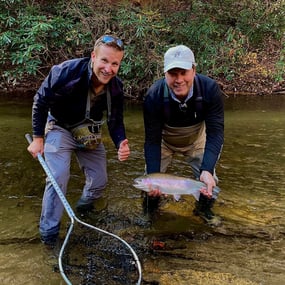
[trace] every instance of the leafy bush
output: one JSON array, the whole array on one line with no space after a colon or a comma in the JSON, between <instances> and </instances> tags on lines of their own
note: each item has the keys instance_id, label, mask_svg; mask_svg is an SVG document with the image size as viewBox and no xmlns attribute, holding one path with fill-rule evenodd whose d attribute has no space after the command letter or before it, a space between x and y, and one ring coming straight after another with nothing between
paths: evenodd
<instances>
[{"instance_id":1,"label":"leafy bush","mask_svg":"<svg viewBox=\"0 0 285 285\"><path fill-rule=\"evenodd\" d=\"M95 39L105 33L115 33L125 41L125 58L122 64L119 75L123 78L128 96L140 98L153 81L162 76L163 68L163 54L171 46L177 44L184 44L192 48L195 54L199 72L215 77L221 77L232 81L246 64L245 59L256 55L256 50L262 49L266 44L268 40L274 40L284 44L285 16L283 0L269 1L257 0L253 1L245 0L238 1L230 0L195 1L187 0L170 0L167 5L162 1L117 1L105 0L91 1L87 0L55 1L43 1L1 0L0 5L0 62L3 71L1 75L3 81L8 85L16 84L29 76L36 78L40 81L44 78L52 65L68 58L79 57L90 55ZM276 61L275 73L269 74L277 81L284 81L284 45L280 52L280 57Z\"/></svg>"},{"instance_id":2,"label":"leafy bush","mask_svg":"<svg viewBox=\"0 0 285 285\"><path fill-rule=\"evenodd\" d=\"M125 39L126 46L125 57L120 70L120 74L124 79L128 95L137 94L138 97L143 96L150 83L159 78L162 74L162 57L166 44L163 39L163 34L167 33L170 29L165 23L163 18L158 10L152 10L130 11L123 7L114 15L114 19L118 24L122 33L122 38Z\"/></svg>"}]
</instances>

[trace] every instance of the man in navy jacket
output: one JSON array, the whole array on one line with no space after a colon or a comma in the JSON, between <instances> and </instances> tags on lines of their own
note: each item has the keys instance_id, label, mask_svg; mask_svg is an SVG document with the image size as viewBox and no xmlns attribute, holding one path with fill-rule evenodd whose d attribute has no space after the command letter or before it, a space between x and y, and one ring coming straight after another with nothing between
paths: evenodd
<instances>
[{"instance_id":1,"label":"man in navy jacket","mask_svg":"<svg viewBox=\"0 0 285 285\"><path fill-rule=\"evenodd\" d=\"M34 97L32 113L33 141L27 149L35 158L38 153L44 154L46 162L61 189L65 195L70 175L70 165L72 152L76 155L79 165L86 177L85 185L80 199L77 204L77 210L83 212L92 210L94 201L100 198L107 182L106 154L102 139L101 127L103 123L103 112L107 110L107 124L110 135L118 151L118 159L122 161L126 160L130 153L123 120L123 85L117 75L124 53L123 42L116 37L109 35L104 35L96 41L90 57L69 60L53 67ZM63 206L55 191L51 182L47 178L43 199L39 230L43 243L53 245L58 237L63 210Z\"/></svg>"},{"instance_id":2,"label":"man in navy jacket","mask_svg":"<svg viewBox=\"0 0 285 285\"><path fill-rule=\"evenodd\" d=\"M213 189L218 180L214 170L221 153L224 139L224 110L222 97L220 89L217 83L208 77L196 73L196 65L193 52L187 47L183 45L179 45L168 50L164 56L164 68L165 78L160 79L153 84L149 89L145 97L144 106L145 142L144 146L146 166L146 171L148 174L156 172L166 172L168 166L171 162L173 155L177 152L182 153L185 157L197 179L205 183L206 187L202 189L199 201L196 205L194 213L200 216L209 223L215 223L217 220L211 209L218 195ZM148 194L152 199L148 198L147 202L157 203L161 194L158 189L154 189Z\"/></svg>"}]
</instances>

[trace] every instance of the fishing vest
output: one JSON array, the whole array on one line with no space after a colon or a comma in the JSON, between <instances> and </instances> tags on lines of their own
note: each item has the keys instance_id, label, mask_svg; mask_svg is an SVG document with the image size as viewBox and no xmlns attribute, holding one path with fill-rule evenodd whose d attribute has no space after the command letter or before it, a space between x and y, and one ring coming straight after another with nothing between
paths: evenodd
<instances>
[{"instance_id":1,"label":"fishing vest","mask_svg":"<svg viewBox=\"0 0 285 285\"><path fill-rule=\"evenodd\" d=\"M195 96L195 106L194 107L196 112L198 113L202 113L204 108L203 103L203 87L200 81L196 75L194 78L194 88L196 88L196 96L193 92L193 96ZM164 92L163 96L164 114L166 120L169 118L170 114L169 93L169 89L165 81L164 84Z\"/></svg>"}]
</instances>

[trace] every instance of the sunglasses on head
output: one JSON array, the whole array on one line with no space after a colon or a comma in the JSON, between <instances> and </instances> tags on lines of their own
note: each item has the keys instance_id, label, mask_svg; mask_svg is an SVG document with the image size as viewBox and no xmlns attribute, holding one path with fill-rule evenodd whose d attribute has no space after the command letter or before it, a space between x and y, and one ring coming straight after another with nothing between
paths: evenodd
<instances>
[{"instance_id":1,"label":"sunglasses on head","mask_svg":"<svg viewBox=\"0 0 285 285\"><path fill-rule=\"evenodd\" d=\"M118 46L117 47L121 49L122 50L124 50L124 46L123 41L117 38L110 35L105 35L103 36L101 37L103 38L100 38L99 42L101 42L105 44L114 43Z\"/></svg>"}]
</instances>

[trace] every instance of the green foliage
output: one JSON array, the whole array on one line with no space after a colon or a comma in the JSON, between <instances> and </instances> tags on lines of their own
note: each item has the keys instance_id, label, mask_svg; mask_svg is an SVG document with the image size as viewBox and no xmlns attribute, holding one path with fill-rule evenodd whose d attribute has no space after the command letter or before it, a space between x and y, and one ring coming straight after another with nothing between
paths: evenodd
<instances>
[{"instance_id":1,"label":"green foliage","mask_svg":"<svg viewBox=\"0 0 285 285\"><path fill-rule=\"evenodd\" d=\"M2 75L8 83L17 82L16 79L20 80L27 75L35 75L40 73L40 68L49 67L57 58L57 54L60 53L59 59L71 57L78 47L85 44L86 42L90 43L91 37L89 32L81 31L80 22L76 22L73 18L68 15L62 14L57 15L55 10L50 14L43 15L39 6L24 5L21 1L19 5L18 10L14 10L14 15L10 14L10 10L3 11L0 18L1 22L0 46L1 50L0 55L0 64L6 68ZM7 5L14 1L2 1ZM61 7L60 11L66 11Z\"/></svg>"},{"instance_id":2,"label":"green foliage","mask_svg":"<svg viewBox=\"0 0 285 285\"><path fill-rule=\"evenodd\" d=\"M272 75L274 78L276 82L283 82L285 77L285 38L283 42L283 47L281 51L280 52L280 57L276 64L275 69L276 67L276 72Z\"/></svg>"},{"instance_id":3,"label":"green foliage","mask_svg":"<svg viewBox=\"0 0 285 285\"><path fill-rule=\"evenodd\" d=\"M245 65L243 58L248 56L253 51L261 48L264 43L271 39L281 41L284 36L285 7L283 0L268 2L261 1L243 0L238 2L230 0L215 0L211 1L194 1L190 11L177 11L170 16L167 20L169 26L176 28L172 30L169 40L170 44L177 44L182 43L188 46L194 51L199 71L214 77L221 77L230 80L234 79ZM280 73L282 64L285 60L280 56L278 63ZM280 75L275 78L282 78Z\"/></svg>"},{"instance_id":4,"label":"green foliage","mask_svg":"<svg viewBox=\"0 0 285 285\"><path fill-rule=\"evenodd\" d=\"M217 67L217 59L216 55L218 54L220 47L221 42L216 40L221 37L221 27L217 23L213 21L208 17L196 17L188 18L187 13L183 12L179 12L167 21L169 21L169 26L175 26L177 27L171 36L170 41L171 45L182 44L190 47L193 51L195 55L196 59L198 63L198 71L205 73L210 73L210 71L215 71ZM182 18L183 20L178 21Z\"/></svg>"},{"instance_id":5,"label":"green foliage","mask_svg":"<svg viewBox=\"0 0 285 285\"><path fill-rule=\"evenodd\" d=\"M45 16L41 16L37 15L28 17L27 15L23 14L19 18L15 18L7 14L6 17L2 17L2 23L8 29L1 32L0 43L1 52L0 57L0 62L6 66L12 65L16 65L17 68L15 76L23 76L25 72L35 75L39 65L41 62L40 58L38 54L44 51L45 47L44 40L46 34L52 27L48 22ZM4 75L9 81L12 76L8 69L4 74Z\"/></svg>"},{"instance_id":6,"label":"green foliage","mask_svg":"<svg viewBox=\"0 0 285 285\"><path fill-rule=\"evenodd\" d=\"M199 72L218 78L233 80L248 63L245 59L255 54L255 51L264 48L269 40L273 40L281 44L284 40L285 22L285 15L284 0L267 1L257 0L242 0L238 1L228 0L197 1L187 0L170 0L167 5L162 1L145 1L149 4L143 5L144 1L112 1L108 2L104 0L91 1L87 0L54 1L2 0L0 4L0 61L2 73L1 77L8 84L14 84L31 75L42 81L52 65L68 58L79 57L89 55L95 39L104 33L115 33L125 41L125 58L120 69L120 75L123 79L128 96L140 98L152 82L163 75L163 54L170 47L176 44L184 44L188 46L194 51ZM279 82L284 81L284 45L276 62L275 72L269 75Z\"/></svg>"},{"instance_id":7,"label":"green foliage","mask_svg":"<svg viewBox=\"0 0 285 285\"><path fill-rule=\"evenodd\" d=\"M165 24L162 16L158 10L154 11L151 10L129 11L124 7L118 10L118 13L114 15L114 19L118 24L122 33L122 37L125 41L126 45L125 50L125 59L122 64L120 71L120 75L124 78L125 85L130 97L133 94L138 94L138 97L141 97L149 86L149 83L161 76L162 68L158 68L162 63L162 49L164 49L166 44L162 38L162 34L167 33L171 28ZM160 38L163 40L158 40Z\"/></svg>"},{"instance_id":8,"label":"green foliage","mask_svg":"<svg viewBox=\"0 0 285 285\"><path fill-rule=\"evenodd\" d=\"M285 4L283 0L277 1L271 1L271 3L265 3L263 4L258 1L250 1L240 12L240 16L237 20L237 25L249 39L253 45L257 46L263 42L267 38L271 38L271 37L280 39L284 35L285 21Z\"/></svg>"}]
</instances>

